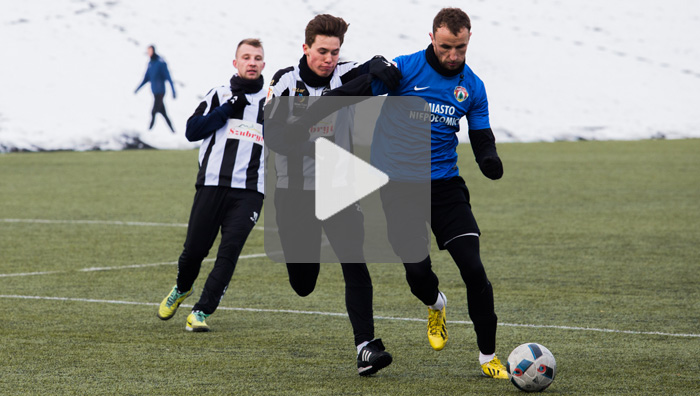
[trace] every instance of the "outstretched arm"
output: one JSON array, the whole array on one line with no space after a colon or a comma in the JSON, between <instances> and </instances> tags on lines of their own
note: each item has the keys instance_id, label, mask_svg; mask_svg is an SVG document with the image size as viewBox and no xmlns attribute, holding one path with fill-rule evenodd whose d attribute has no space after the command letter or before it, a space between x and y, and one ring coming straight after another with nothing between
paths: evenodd
<instances>
[{"instance_id":1,"label":"outstretched arm","mask_svg":"<svg viewBox=\"0 0 700 396\"><path fill-rule=\"evenodd\" d=\"M348 99L344 100L317 100L294 124L299 125L300 129L309 128L314 125L319 121L343 107L349 106L357 103L371 96L383 94L387 92L375 92L375 86L382 90L394 90L399 86L402 76L400 71L395 65L388 61L382 55L377 55L367 62L360 66L360 71L357 77L339 87L329 91L323 94L324 97L341 96L346 97L353 97L355 100Z\"/></svg>"},{"instance_id":2,"label":"outstretched arm","mask_svg":"<svg viewBox=\"0 0 700 396\"><path fill-rule=\"evenodd\" d=\"M143 80L140 84L135 90L134 93L137 93L143 85L144 86L149 80L149 76L147 71L146 73Z\"/></svg>"}]
</instances>

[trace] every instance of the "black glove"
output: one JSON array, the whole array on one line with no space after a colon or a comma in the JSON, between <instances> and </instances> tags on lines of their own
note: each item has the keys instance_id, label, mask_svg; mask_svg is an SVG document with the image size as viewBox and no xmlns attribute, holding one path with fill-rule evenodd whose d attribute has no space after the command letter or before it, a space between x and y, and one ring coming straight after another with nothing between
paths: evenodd
<instances>
[{"instance_id":1,"label":"black glove","mask_svg":"<svg viewBox=\"0 0 700 396\"><path fill-rule=\"evenodd\" d=\"M372 77L380 80L392 91L399 87L400 82L402 75L398 68L381 55L376 55L370 60L369 67L369 72Z\"/></svg>"},{"instance_id":2,"label":"black glove","mask_svg":"<svg viewBox=\"0 0 700 396\"><path fill-rule=\"evenodd\" d=\"M469 129L468 133L475 159L480 169L485 176L492 180L500 179L503 175L503 166L496 149L495 142L495 138L491 129L487 128L485 129L475 130Z\"/></svg>"},{"instance_id":3,"label":"black glove","mask_svg":"<svg viewBox=\"0 0 700 396\"><path fill-rule=\"evenodd\" d=\"M285 131L284 140L286 144L291 145L296 145L309 140L310 136L309 130L313 124L310 125L307 120L303 117L292 117L288 121L287 126Z\"/></svg>"},{"instance_id":4,"label":"black glove","mask_svg":"<svg viewBox=\"0 0 700 396\"><path fill-rule=\"evenodd\" d=\"M484 175L488 178L492 180L497 180L502 177L504 172L502 163L499 157L497 156L488 156L482 159L478 164L480 169Z\"/></svg>"},{"instance_id":5,"label":"black glove","mask_svg":"<svg viewBox=\"0 0 700 396\"><path fill-rule=\"evenodd\" d=\"M240 92L232 92L232 97L225 102L232 106L232 110L237 111L242 111L244 107L250 104L245 95L242 91Z\"/></svg>"}]
</instances>

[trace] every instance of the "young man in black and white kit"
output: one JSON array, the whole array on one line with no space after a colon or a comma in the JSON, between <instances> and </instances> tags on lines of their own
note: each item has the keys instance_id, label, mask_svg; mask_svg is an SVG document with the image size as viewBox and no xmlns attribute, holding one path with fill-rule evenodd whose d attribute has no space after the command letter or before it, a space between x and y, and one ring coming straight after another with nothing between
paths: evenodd
<instances>
[{"instance_id":1,"label":"young man in black and white kit","mask_svg":"<svg viewBox=\"0 0 700 396\"><path fill-rule=\"evenodd\" d=\"M265 65L263 48L259 39L245 39L239 43L233 63L238 72L230 79L230 85L212 88L187 122L186 136L189 141L203 140L199 152L199 170L196 182L196 192L188 226L186 241L178 262L177 283L161 303L158 312L158 318L165 320L172 318L178 307L194 291L193 286L203 262L221 229L221 241L214 266L206 281L200 298L187 318L186 330L197 332L209 331L209 327L205 321L216 309L228 286L244 243L257 221L262 207L264 194L264 146L262 128L265 97L264 82L261 74Z\"/></svg>"},{"instance_id":2,"label":"young man in black and white kit","mask_svg":"<svg viewBox=\"0 0 700 396\"><path fill-rule=\"evenodd\" d=\"M347 150L352 152L352 109L340 110L334 119L323 120L329 128L317 128L317 133L306 134L300 142L287 143L293 131L285 129L285 122L304 111L312 99L363 74L390 81L387 77L386 64L377 58L362 64L354 62L338 62L340 50L348 25L343 19L327 14L315 16L307 25L302 57L298 65L279 70L271 82L268 95L270 110L266 109L265 130L268 148L276 153L275 166L277 173L275 196L276 219L291 286L299 296L307 296L314 290L320 269L321 234L323 229L341 265L345 283L345 297L348 314L353 330L357 354L358 373L362 376L373 374L391 363L392 358L380 340L374 338L372 299L372 284L363 253L364 234L363 215L357 202L324 221L317 220L314 213L315 190L313 141L321 135ZM291 101L272 100L277 97L295 97Z\"/></svg>"}]
</instances>

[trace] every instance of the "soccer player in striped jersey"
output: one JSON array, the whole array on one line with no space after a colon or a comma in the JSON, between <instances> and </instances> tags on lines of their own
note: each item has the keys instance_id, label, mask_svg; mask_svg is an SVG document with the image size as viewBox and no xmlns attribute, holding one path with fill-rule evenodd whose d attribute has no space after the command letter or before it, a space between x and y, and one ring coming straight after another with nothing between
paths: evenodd
<instances>
[{"instance_id":1,"label":"soccer player in striped jersey","mask_svg":"<svg viewBox=\"0 0 700 396\"><path fill-rule=\"evenodd\" d=\"M299 145L287 143L286 135L293 134L285 126L287 121L306 107L314 96L321 96L323 92L339 87L362 74L384 78L386 73L375 73L376 65L380 60L374 59L363 64L352 62L339 62L340 51L348 25L343 19L327 14L315 16L307 25L303 50L304 54L297 65L279 70L272 79L268 94L270 112L266 108L265 131L268 148L276 153L275 160L277 179L274 202L279 235L287 266L290 284L298 295L307 296L314 290L320 269L321 233L323 229L341 265L345 283L345 298L348 314L353 330L357 354L358 373L362 376L372 375L393 361L380 339L375 339L372 302L372 284L363 253L364 233L363 216L359 204L352 205L324 221L317 220L314 213L315 165L312 141L321 136L352 152L352 136L353 108L340 110L333 120L324 120L330 127L316 128L318 132L304 136ZM295 97L294 101L272 100L277 97Z\"/></svg>"},{"instance_id":2,"label":"soccer player in striped jersey","mask_svg":"<svg viewBox=\"0 0 700 396\"><path fill-rule=\"evenodd\" d=\"M172 318L180 304L194 292L193 285L199 274L202 261L207 256L220 230L221 239L215 263L205 283L199 300L194 306L186 321L186 330L196 332L210 331L205 319L215 311L225 293L234 272L239 255L249 234L257 222L262 207L264 194L264 145L262 128L265 97L264 80L261 74L265 66L263 44L257 39L244 39L238 44L233 65L236 70L228 85L211 89L187 121L186 136L189 141L202 141L199 153L199 170L195 185L196 189L183 250L179 258L176 284L160 305L157 316L164 321Z\"/></svg>"}]
</instances>

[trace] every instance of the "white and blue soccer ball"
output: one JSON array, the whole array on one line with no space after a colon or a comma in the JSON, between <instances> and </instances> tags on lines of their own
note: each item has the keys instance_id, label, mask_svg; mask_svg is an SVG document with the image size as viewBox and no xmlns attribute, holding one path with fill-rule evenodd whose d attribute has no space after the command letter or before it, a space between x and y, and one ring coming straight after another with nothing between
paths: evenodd
<instances>
[{"instance_id":1,"label":"white and blue soccer ball","mask_svg":"<svg viewBox=\"0 0 700 396\"><path fill-rule=\"evenodd\" d=\"M545 346L535 343L525 343L515 348L509 355L506 367L512 383L519 389L526 392L539 392L544 390L553 382L556 372L556 362L552 353Z\"/></svg>"}]
</instances>

